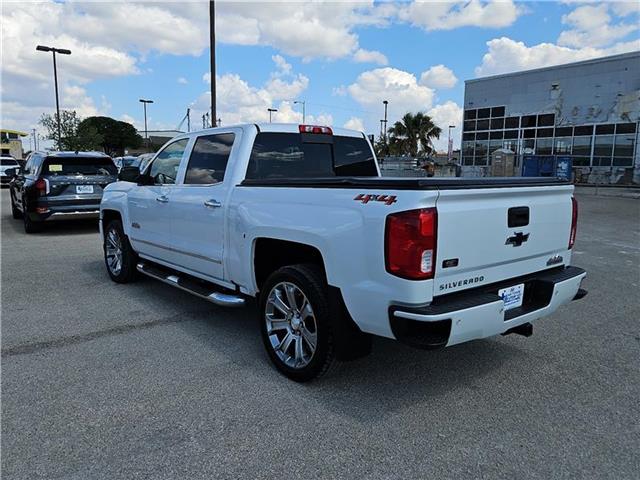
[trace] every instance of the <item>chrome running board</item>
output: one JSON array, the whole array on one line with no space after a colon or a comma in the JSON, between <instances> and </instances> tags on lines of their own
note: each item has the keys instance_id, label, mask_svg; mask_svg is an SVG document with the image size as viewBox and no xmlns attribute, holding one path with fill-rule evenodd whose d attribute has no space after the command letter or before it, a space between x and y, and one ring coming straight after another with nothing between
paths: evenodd
<instances>
[{"instance_id":1,"label":"chrome running board","mask_svg":"<svg viewBox=\"0 0 640 480\"><path fill-rule=\"evenodd\" d=\"M141 262L136 267L139 272L152 278L156 279L220 306L229 307L240 307L245 305L245 299L237 295L224 293L213 290L213 286L207 282L193 279L189 276L157 266Z\"/></svg>"}]
</instances>

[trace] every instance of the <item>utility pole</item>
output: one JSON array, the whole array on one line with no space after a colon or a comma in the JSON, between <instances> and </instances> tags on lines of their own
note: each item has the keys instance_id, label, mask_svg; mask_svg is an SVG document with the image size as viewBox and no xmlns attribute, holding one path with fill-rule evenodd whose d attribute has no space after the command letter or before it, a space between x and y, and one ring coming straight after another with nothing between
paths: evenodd
<instances>
[{"instance_id":1,"label":"utility pole","mask_svg":"<svg viewBox=\"0 0 640 480\"><path fill-rule=\"evenodd\" d=\"M59 102L58 85L57 74L56 53L64 55L70 55L71 51L67 49L62 49L40 45L39 44L36 48L37 51L48 52L53 52L54 81L55 87L56 111L57 122L58 144L58 149L62 148L60 145L62 140L61 133L61 123Z\"/></svg>"},{"instance_id":2,"label":"utility pole","mask_svg":"<svg viewBox=\"0 0 640 480\"><path fill-rule=\"evenodd\" d=\"M384 107L384 134L383 139L384 137L384 144L386 148L387 140L387 112L388 102L389 101L385 100L383 101Z\"/></svg>"},{"instance_id":3,"label":"utility pole","mask_svg":"<svg viewBox=\"0 0 640 480\"><path fill-rule=\"evenodd\" d=\"M33 128L32 131L33 143L34 145L33 150L36 151L38 150L37 137L37 133L35 128Z\"/></svg>"},{"instance_id":4,"label":"utility pole","mask_svg":"<svg viewBox=\"0 0 640 480\"><path fill-rule=\"evenodd\" d=\"M147 149L148 151L150 147L149 142L147 124L147 104L154 103L153 100L143 99L139 99L139 102L143 103L144 116L145 136L145 140Z\"/></svg>"},{"instance_id":5,"label":"utility pole","mask_svg":"<svg viewBox=\"0 0 640 480\"><path fill-rule=\"evenodd\" d=\"M209 3L210 29L210 57L211 91L211 118L215 120L217 118L216 99L216 70L215 47L215 0L210 0Z\"/></svg>"},{"instance_id":6,"label":"utility pole","mask_svg":"<svg viewBox=\"0 0 640 480\"><path fill-rule=\"evenodd\" d=\"M302 122L303 124L307 122L305 121L306 117L306 113L305 111L306 101L302 100L303 101L294 101L294 104L302 104L302 113L303 117Z\"/></svg>"},{"instance_id":7,"label":"utility pole","mask_svg":"<svg viewBox=\"0 0 640 480\"><path fill-rule=\"evenodd\" d=\"M272 113L274 113L278 111L277 109L272 108L268 108L269 116L269 123L272 123Z\"/></svg>"},{"instance_id":8,"label":"utility pole","mask_svg":"<svg viewBox=\"0 0 640 480\"><path fill-rule=\"evenodd\" d=\"M191 125L190 120L190 108L187 108L187 124L188 132L190 132Z\"/></svg>"}]
</instances>

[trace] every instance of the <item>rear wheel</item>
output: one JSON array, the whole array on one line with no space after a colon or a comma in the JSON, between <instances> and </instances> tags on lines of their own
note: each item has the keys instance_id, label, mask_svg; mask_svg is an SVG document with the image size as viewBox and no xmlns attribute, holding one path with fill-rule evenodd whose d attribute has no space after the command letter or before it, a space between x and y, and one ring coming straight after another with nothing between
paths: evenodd
<instances>
[{"instance_id":1,"label":"rear wheel","mask_svg":"<svg viewBox=\"0 0 640 480\"><path fill-rule=\"evenodd\" d=\"M260 320L263 342L270 358L277 369L292 380L300 382L310 381L326 373L334 362L333 334L330 328L329 313L328 288L321 269L314 265L304 264L284 267L273 273L266 281L260 297Z\"/></svg>"},{"instance_id":2,"label":"rear wheel","mask_svg":"<svg viewBox=\"0 0 640 480\"><path fill-rule=\"evenodd\" d=\"M36 221L32 221L27 211L26 203L23 198L22 206L23 204L23 211L22 216L24 224L24 228L25 232L29 234L34 233L40 232L44 227L43 222Z\"/></svg>"},{"instance_id":3,"label":"rear wheel","mask_svg":"<svg viewBox=\"0 0 640 480\"><path fill-rule=\"evenodd\" d=\"M22 214L15 204L14 198L12 194L10 194L11 198L11 207L12 215L13 219L18 219L22 218Z\"/></svg>"},{"instance_id":4,"label":"rear wheel","mask_svg":"<svg viewBox=\"0 0 640 480\"><path fill-rule=\"evenodd\" d=\"M103 248L106 267L110 277L114 281L118 283L128 283L136 279L137 270L136 267L138 259L129 242L128 238L124 233L120 220L113 220L107 224L104 234L104 243Z\"/></svg>"}]
</instances>

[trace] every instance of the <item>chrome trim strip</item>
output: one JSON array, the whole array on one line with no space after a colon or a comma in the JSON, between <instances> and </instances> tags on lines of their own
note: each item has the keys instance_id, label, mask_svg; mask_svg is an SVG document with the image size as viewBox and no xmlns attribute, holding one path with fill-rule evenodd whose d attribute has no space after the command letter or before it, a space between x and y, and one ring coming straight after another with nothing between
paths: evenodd
<instances>
[{"instance_id":1,"label":"chrome trim strip","mask_svg":"<svg viewBox=\"0 0 640 480\"><path fill-rule=\"evenodd\" d=\"M50 221L70 219L98 219L100 214L99 209L94 211L84 211L62 212L56 212L47 217L45 221Z\"/></svg>"},{"instance_id":2,"label":"chrome trim strip","mask_svg":"<svg viewBox=\"0 0 640 480\"><path fill-rule=\"evenodd\" d=\"M180 250L172 247L163 246L156 243L131 237L132 242L133 241L142 243L176 253L182 254L214 263L222 265L222 261L210 258L197 254Z\"/></svg>"}]
</instances>

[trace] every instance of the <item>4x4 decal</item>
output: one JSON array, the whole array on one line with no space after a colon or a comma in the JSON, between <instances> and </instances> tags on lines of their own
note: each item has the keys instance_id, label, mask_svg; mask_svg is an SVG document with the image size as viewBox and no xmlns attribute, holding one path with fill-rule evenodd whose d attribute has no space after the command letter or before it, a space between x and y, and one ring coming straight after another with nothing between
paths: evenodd
<instances>
[{"instance_id":1,"label":"4x4 decal","mask_svg":"<svg viewBox=\"0 0 640 480\"><path fill-rule=\"evenodd\" d=\"M391 205L397 201L397 197L394 195L390 195L382 194L384 195L364 194L358 194L354 199L355 201L359 201L365 204L372 202L381 202L387 205Z\"/></svg>"}]
</instances>

